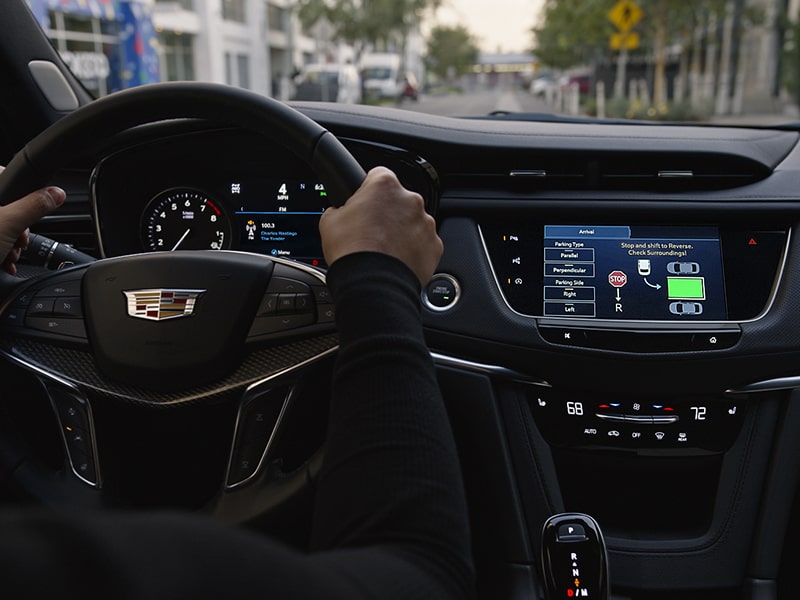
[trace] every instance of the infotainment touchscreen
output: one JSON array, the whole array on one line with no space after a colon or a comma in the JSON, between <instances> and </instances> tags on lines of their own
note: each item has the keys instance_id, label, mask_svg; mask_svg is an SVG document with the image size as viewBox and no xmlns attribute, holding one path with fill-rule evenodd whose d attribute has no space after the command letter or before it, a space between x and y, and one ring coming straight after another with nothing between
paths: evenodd
<instances>
[{"instance_id":1,"label":"infotainment touchscreen","mask_svg":"<svg viewBox=\"0 0 800 600\"><path fill-rule=\"evenodd\" d=\"M487 218L479 224L481 237L500 291L509 308L522 315L555 320L585 319L623 321L686 323L691 322L737 322L756 318L766 310L779 280L788 234L786 226L754 222L740 225L728 223L661 224L589 221L588 225L559 220Z\"/></svg>"},{"instance_id":2,"label":"infotainment touchscreen","mask_svg":"<svg viewBox=\"0 0 800 600\"><path fill-rule=\"evenodd\" d=\"M553 225L544 225L542 256L542 315L546 317L653 320L725 320L727 315L720 234L718 228L710 226L686 227L665 227L618 225Z\"/></svg>"}]
</instances>

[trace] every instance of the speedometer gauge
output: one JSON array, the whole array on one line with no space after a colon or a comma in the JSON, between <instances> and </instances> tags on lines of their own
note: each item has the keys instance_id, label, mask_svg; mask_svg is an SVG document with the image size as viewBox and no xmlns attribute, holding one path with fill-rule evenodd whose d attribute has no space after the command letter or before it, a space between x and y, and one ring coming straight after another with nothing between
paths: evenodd
<instances>
[{"instance_id":1,"label":"speedometer gauge","mask_svg":"<svg viewBox=\"0 0 800 600\"><path fill-rule=\"evenodd\" d=\"M142 241L146 250L157 251L192 250L210 249L215 250L230 248L231 222L220 203L214 201L202 192L191 188L174 188L160 193L149 202L142 217L141 226Z\"/></svg>"}]
</instances>

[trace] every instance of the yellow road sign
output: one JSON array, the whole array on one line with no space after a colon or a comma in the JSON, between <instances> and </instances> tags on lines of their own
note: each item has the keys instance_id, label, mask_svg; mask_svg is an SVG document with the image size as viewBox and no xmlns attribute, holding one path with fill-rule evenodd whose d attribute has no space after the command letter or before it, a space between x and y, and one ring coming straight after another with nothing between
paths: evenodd
<instances>
[{"instance_id":1,"label":"yellow road sign","mask_svg":"<svg viewBox=\"0 0 800 600\"><path fill-rule=\"evenodd\" d=\"M640 41L640 37L638 33L634 32L630 32L626 33L620 33L612 34L610 40L610 48L613 50L620 50L622 49L633 50L639 47Z\"/></svg>"},{"instance_id":2,"label":"yellow road sign","mask_svg":"<svg viewBox=\"0 0 800 600\"><path fill-rule=\"evenodd\" d=\"M643 11L635 3L630 0L619 0L612 8L607 15L609 19L617 28L621 33L627 33L640 21L643 16Z\"/></svg>"}]
</instances>

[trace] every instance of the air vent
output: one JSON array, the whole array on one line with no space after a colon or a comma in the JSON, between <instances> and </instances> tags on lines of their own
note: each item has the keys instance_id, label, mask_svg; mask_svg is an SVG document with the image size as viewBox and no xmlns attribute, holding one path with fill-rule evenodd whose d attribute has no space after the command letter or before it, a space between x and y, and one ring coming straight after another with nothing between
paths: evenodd
<instances>
[{"instance_id":1,"label":"air vent","mask_svg":"<svg viewBox=\"0 0 800 600\"><path fill-rule=\"evenodd\" d=\"M596 163L598 178L595 184L598 189L614 189L655 191L696 190L718 190L734 188L757 182L769 175L770 170L762 164L737 156L722 155L672 154L657 154L651 155L639 153L634 155L622 155L612 158L604 158Z\"/></svg>"},{"instance_id":2,"label":"air vent","mask_svg":"<svg viewBox=\"0 0 800 600\"><path fill-rule=\"evenodd\" d=\"M445 186L449 188L484 189L507 189L523 192L535 190L560 189L586 189L588 174L585 161L553 153L546 157L536 156L521 157L517 154L504 155L501 151L477 160L461 161L457 171L446 173L443 178Z\"/></svg>"},{"instance_id":3,"label":"air vent","mask_svg":"<svg viewBox=\"0 0 800 600\"><path fill-rule=\"evenodd\" d=\"M505 189L516 192L531 192L549 190L622 190L658 192L719 190L734 188L757 182L770 174L770 169L762 163L737 155L718 155L691 153L607 153L600 156L574 153L568 156L551 154L545 158L533 156L520 160L519 156L504 158L495 155L490 162L485 160L470 169L468 164L462 163L457 171L445 175L443 179L448 189Z\"/></svg>"},{"instance_id":4,"label":"air vent","mask_svg":"<svg viewBox=\"0 0 800 600\"><path fill-rule=\"evenodd\" d=\"M66 192L67 196L65 203L55 214L46 217L30 228L33 232L71 246L91 256L99 257L99 249L94 222L91 216L91 212L89 192L89 181L90 177L88 171L77 169L60 171L53 179L53 184L63 188Z\"/></svg>"},{"instance_id":5,"label":"air vent","mask_svg":"<svg viewBox=\"0 0 800 600\"><path fill-rule=\"evenodd\" d=\"M82 252L95 257L100 256L93 222L89 215L48 216L31 228L33 232L55 240L73 247Z\"/></svg>"}]
</instances>

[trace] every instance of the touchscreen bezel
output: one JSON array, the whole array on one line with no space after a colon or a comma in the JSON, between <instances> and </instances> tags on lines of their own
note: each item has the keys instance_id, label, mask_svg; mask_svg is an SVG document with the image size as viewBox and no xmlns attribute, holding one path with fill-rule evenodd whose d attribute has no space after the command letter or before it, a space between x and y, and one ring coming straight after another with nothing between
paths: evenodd
<instances>
[{"instance_id":1,"label":"touchscreen bezel","mask_svg":"<svg viewBox=\"0 0 800 600\"><path fill-rule=\"evenodd\" d=\"M654 318L650 317L628 318L606 318L587 316L566 317L567 322L573 321L585 324L606 322L619 324L654 323L678 324L685 323L738 323L759 319L767 312L773 301L783 271L790 231L789 226L754 222L750 227L735 223L706 222L689 225L672 223L658 224L658 228L673 228L674 232L689 227L715 228L719 233L720 258L722 266L725 314L716 316L700 315L690 318ZM544 315L544 227L549 224L578 226L582 224L559 218L548 218L546 222L538 219L518 219L514 221L486 219L478 224L479 234L502 298L511 310L520 315L544 320L565 321L565 316ZM591 222L604 226L653 226L652 223L608 221L597 219Z\"/></svg>"}]
</instances>

